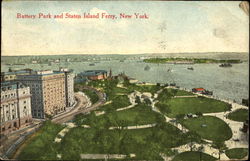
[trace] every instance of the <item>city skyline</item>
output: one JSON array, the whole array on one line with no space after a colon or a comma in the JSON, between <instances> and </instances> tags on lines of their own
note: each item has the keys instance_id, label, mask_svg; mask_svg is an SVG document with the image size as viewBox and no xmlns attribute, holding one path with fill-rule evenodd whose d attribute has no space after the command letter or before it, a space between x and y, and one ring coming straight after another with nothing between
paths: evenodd
<instances>
[{"instance_id":1,"label":"city skyline","mask_svg":"<svg viewBox=\"0 0 250 161\"><path fill-rule=\"evenodd\" d=\"M65 2L3 2L2 21L2 56L37 55L92 54L129 54L164 53L195 52L248 52L249 46L249 34L248 17L239 6L239 2L216 2L212 3L206 2L148 2L117 2L112 4L111 2L83 2L75 1L71 3ZM41 12L45 14L49 13L53 15L62 13L79 14L87 13L94 14L100 13L119 15L121 13L133 15L135 13L145 14L150 18L146 19L117 19L115 20L109 19L24 19L16 18L17 13L35 15ZM35 10L32 6L36 6Z\"/></svg>"}]
</instances>

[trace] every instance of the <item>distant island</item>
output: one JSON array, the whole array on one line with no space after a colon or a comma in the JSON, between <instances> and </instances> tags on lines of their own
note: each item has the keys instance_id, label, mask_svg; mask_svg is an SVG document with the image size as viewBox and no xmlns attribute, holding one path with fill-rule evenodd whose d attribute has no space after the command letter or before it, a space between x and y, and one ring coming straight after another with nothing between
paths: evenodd
<instances>
[{"instance_id":1,"label":"distant island","mask_svg":"<svg viewBox=\"0 0 250 161\"><path fill-rule=\"evenodd\" d=\"M169 57L171 58L154 58L144 59L143 61L147 63L161 63L178 64L192 64L209 63L240 63L243 62L239 59L231 59L225 60L227 59L221 60L216 59L200 58L173 58Z\"/></svg>"}]
</instances>

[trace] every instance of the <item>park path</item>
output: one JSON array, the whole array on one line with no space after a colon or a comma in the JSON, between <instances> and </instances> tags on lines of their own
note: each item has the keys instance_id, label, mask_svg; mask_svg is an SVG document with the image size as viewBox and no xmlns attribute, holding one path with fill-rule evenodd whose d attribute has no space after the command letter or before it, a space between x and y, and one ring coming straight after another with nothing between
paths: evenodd
<instances>
[{"instance_id":1,"label":"park path","mask_svg":"<svg viewBox=\"0 0 250 161\"><path fill-rule=\"evenodd\" d=\"M191 151L191 146L192 146L192 151L200 151L210 155L216 158L219 158L219 153L218 149L216 149L212 147L210 146L212 145L206 144L201 145L197 143L194 143L191 145L191 143L189 143L176 147L170 149L175 150L179 153L188 152L186 151ZM229 158L223 153L221 153L221 160L229 160ZM203 150L198 150L201 148Z\"/></svg>"},{"instance_id":2,"label":"park path","mask_svg":"<svg viewBox=\"0 0 250 161\"><path fill-rule=\"evenodd\" d=\"M160 101L156 100L158 97L158 96L163 90L164 89L168 87L164 87L164 88L157 91L155 95L154 94L154 99L151 98L151 102L152 102L151 106L153 111L157 112L164 116L166 122L167 122L176 127L184 133L188 132L189 130L183 126L179 123L176 122L176 120L169 117L163 114L163 113L154 105Z\"/></svg>"},{"instance_id":3,"label":"park path","mask_svg":"<svg viewBox=\"0 0 250 161\"><path fill-rule=\"evenodd\" d=\"M221 119L222 120L227 123L232 130L232 136L229 140L225 141L225 143L227 147L240 148L248 148L248 141L246 137L247 137L247 134L244 133L240 130L243 126L243 122L234 121L227 118L228 114L236 110L241 109L248 109L248 107L231 102L232 106L232 110L230 111L223 112L211 113L202 114L205 116L214 116Z\"/></svg>"},{"instance_id":4,"label":"park path","mask_svg":"<svg viewBox=\"0 0 250 161\"><path fill-rule=\"evenodd\" d=\"M123 129L130 129L128 130L135 129L139 129L150 128L156 126L156 123L151 124L141 125L131 126L123 127ZM112 130L121 128L119 127L110 127L109 129Z\"/></svg>"},{"instance_id":5,"label":"park path","mask_svg":"<svg viewBox=\"0 0 250 161\"><path fill-rule=\"evenodd\" d=\"M117 109L115 110L117 111L121 111L126 110L132 108L138 104L136 102L135 104L135 99L136 95L135 92L132 92L132 93L128 95L129 100L131 104L130 106L129 104L129 106Z\"/></svg>"},{"instance_id":6,"label":"park path","mask_svg":"<svg viewBox=\"0 0 250 161\"><path fill-rule=\"evenodd\" d=\"M197 95L186 95L182 96L174 96L174 98L185 98L198 97Z\"/></svg>"},{"instance_id":7,"label":"park path","mask_svg":"<svg viewBox=\"0 0 250 161\"><path fill-rule=\"evenodd\" d=\"M80 158L83 159L102 159L106 160L111 159L123 159L127 157L127 155L123 154L80 154ZM129 157L132 158L136 156L135 154L129 154Z\"/></svg>"},{"instance_id":8,"label":"park path","mask_svg":"<svg viewBox=\"0 0 250 161\"><path fill-rule=\"evenodd\" d=\"M246 142L246 134L239 130L243 127L243 123L241 122L234 121L227 118L227 116L229 113L238 109L248 109L248 107L235 103L231 101L220 99L222 101L228 103L232 105L232 107L231 111L212 113L207 113L202 115L207 116L214 116L219 118L226 122L232 130L233 136L229 140L225 141L226 146L230 149L231 148L248 148L248 139ZM204 152L208 154L217 158L219 157L219 151L211 146L212 141L210 140L202 139L207 142L211 144L205 144L204 143L202 152ZM178 147L172 148L172 150L177 150L179 154L186 151L190 151L190 143L184 145L182 145ZM164 114L166 121L178 128L184 132L188 132L188 129L184 128L179 124L176 125L176 124L172 122L173 119L168 117ZM215 99L213 96L209 96L201 94L194 94L196 95L188 96L174 96L174 98L195 97L202 96ZM198 151L201 146L201 145L196 143L192 145L194 146L193 151ZM224 151L220 154L221 160L226 160L230 159L225 155ZM162 113L155 106L156 102L158 101L154 101L152 104L152 109L157 112ZM173 157L163 156L164 160L168 160L174 158ZM161 90L156 93L158 94L164 90ZM164 87L167 88L174 88L172 87ZM187 89L183 89L181 90L185 90ZM238 140L240 141L235 141Z\"/></svg>"},{"instance_id":9,"label":"park path","mask_svg":"<svg viewBox=\"0 0 250 161\"><path fill-rule=\"evenodd\" d=\"M62 139L68 131L72 128L76 127L77 126L73 123L65 123L66 127L59 132L56 137L54 141L54 142L58 143L61 142Z\"/></svg>"}]
</instances>

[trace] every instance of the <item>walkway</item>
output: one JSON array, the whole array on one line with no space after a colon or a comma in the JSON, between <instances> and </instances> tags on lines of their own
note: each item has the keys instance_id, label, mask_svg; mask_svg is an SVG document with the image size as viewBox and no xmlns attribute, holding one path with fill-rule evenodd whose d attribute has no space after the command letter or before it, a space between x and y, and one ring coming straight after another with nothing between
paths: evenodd
<instances>
[{"instance_id":1,"label":"walkway","mask_svg":"<svg viewBox=\"0 0 250 161\"><path fill-rule=\"evenodd\" d=\"M132 126L122 127L124 129L130 129L128 130L135 129L139 129L150 128L156 126L156 123L153 124L141 125ZM120 127L110 127L109 130L120 129L122 128Z\"/></svg>"},{"instance_id":2,"label":"walkway","mask_svg":"<svg viewBox=\"0 0 250 161\"><path fill-rule=\"evenodd\" d=\"M129 100L131 104L130 106L129 104L129 106L117 109L115 110L117 111L121 111L126 110L132 108L136 105L138 104L136 103L135 102L136 93L134 92L132 92L132 93L128 95Z\"/></svg>"},{"instance_id":3,"label":"walkway","mask_svg":"<svg viewBox=\"0 0 250 161\"><path fill-rule=\"evenodd\" d=\"M62 139L68 131L72 128L76 127L77 126L73 123L65 123L66 127L60 131L57 135L57 136L54 141L54 142L58 143L59 141L60 143Z\"/></svg>"},{"instance_id":4,"label":"walkway","mask_svg":"<svg viewBox=\"0 0 250 161\"><path fill-rule=\"evenodd\" d=\"M104 160L113 159L123 159L127 157L127 155L121 154L80 154L80 158L83 159L106 159ZM130 154L129 157L132 157L130 158L137 156L134 154Z\"/></svg>"},{"instance_id":5,"label":"walkway","mask_svg":"<svg viewBox=\"0 0 250 161\"><path fill-rule=\"evenodd\" d=\"M161 111L154 105L159 102L157 101L159 100L156 100L158 96L163 90L162 88L161 90L160 90L156 92L158 94L156 95L155 95L154 99L150 98L151 102L152 102L151 106L153 111L157 112L161 114L165 117L166 122L167 122L176 127L184 133L188 132L189 130L184 127L180 124L175 122L175 120L161 113ZM182 96L181 96L179 97L184 97ZM166 86L165 88L167 88Z\"/></svg>"},{"instance_id":6,"label":"walkway","mask_svg":"<svg viewBox=\"0 0 250 161\"><path fill-rule=\"evenodd\" d=\"M248 140L246 140L246 138L247 134L244 133L240 130L243 126L243 122L234 121L227 118L227 116L229 113L238 109L248 109L248 107L236 104L237 103L233 103L232 106L232 111L221 112L215 113L207 113L202 115L207 116L214 116L219 118L228 124L232 131L233 135L229 140L225 141L226 146L230 148L248 148Z\"/></svg>"},{"instance_id":7,"label":"walkway","mask_svg":"<svg viewBox=\"0 0 250 161\"><path fill-rule=\"evenodd\" d=\"M75 106L78 106L73 110L68 113L64 114L66 115L62 115L59 117L57 117L52 120L55 123L63 123L69 121L73 119L75 115L82 113L89 113L89 112L97 109L97 108L105 103L104 94L101 92L93 88L89 87L84 87L86 88L90 90L91 90L95 91L99 98L98 102L92 105L88 97L87 97L81 92L76 95L77 98L78 96L79 103Z\"/></svg>"},{"instance_id":8,"label":"walkway","mask_svg":"<svg viewBox=\"0 0 250 161\"><path fill-rule=\"evenodd\" d=\"M187 98L194 97L198 97L198 95L185 95L183 96L174 96L174 98Z\"/></svg>"}]
</instances>

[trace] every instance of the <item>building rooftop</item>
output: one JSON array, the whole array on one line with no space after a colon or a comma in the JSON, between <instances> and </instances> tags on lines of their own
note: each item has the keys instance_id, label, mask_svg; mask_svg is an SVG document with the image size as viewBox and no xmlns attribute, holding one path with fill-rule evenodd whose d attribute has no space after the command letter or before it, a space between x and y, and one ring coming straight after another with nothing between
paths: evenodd
<instances>
[{"instance_id":1,"label":"building rooftop","mask_svg":"<svg viewBox=\"0 0 250 161\"><path fill-rule=\"evenodd\" d=\"M92 76L99 75L107 73L107 71L105 70L89 70L79 73L80 76Z\"/></svg>"},{"instance_id":2,"label":"building rooftop","mask_svg":"<svg viewBox=\"0 0 250 161\"><path fill-rule=\"evenodd\" d=\"M13 82L7 81L5 82L1 82L1 91L12 90L13 89L17 89L17 87L20 88L24 88L25 87L22 83L18 82Z\"/></svg>"},{"instance_id":3,"label":"building rooftop","mask_svg":"<svg viewBox=\"0 0 250 161\"><path fill-rule=\"evenodd\" d=\"M199 91L204 91L206 89L202 88L193 88L194 90Z\"/></svg>"}]
</instances>

